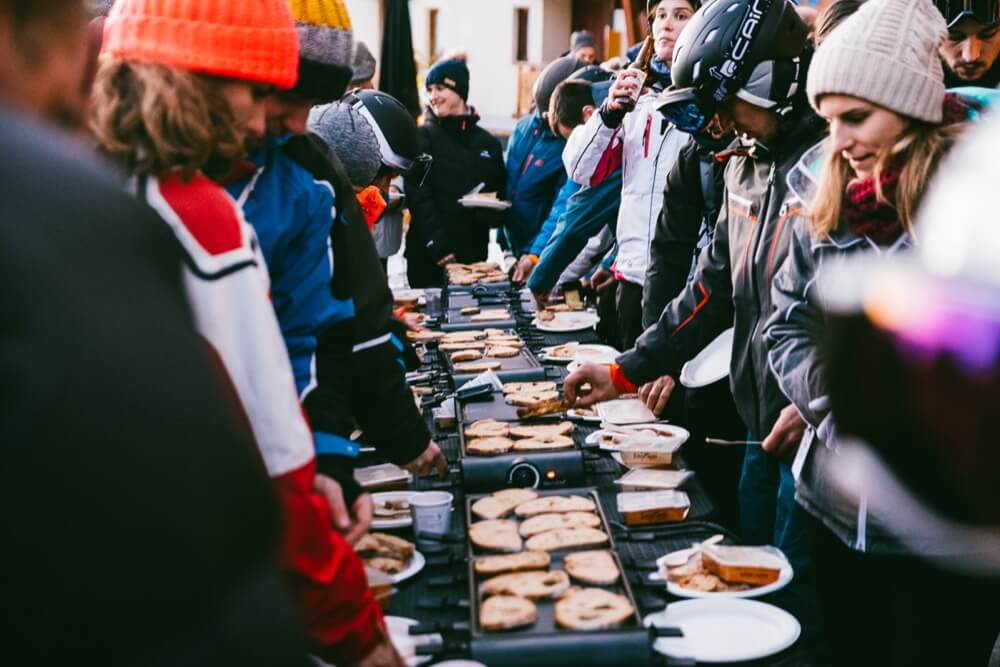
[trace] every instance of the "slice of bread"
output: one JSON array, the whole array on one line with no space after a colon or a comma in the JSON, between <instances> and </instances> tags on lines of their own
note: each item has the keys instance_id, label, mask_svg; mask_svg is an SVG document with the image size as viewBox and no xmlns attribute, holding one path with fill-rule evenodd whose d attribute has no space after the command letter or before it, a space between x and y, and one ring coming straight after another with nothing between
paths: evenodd
<instances>
[{"instance_id":1,"label":"slice of bread","mask_svg":"<svg viewBox=\"0 0 1000 667\"><path fill-rule=\"evenodd\" d=\"M505 574L489 579L479 587L483 595L514 595L534 600L558 598L570 588L570 578L563 570L554 571L536 571Z\"/></svg>"},{"instance_id":2,"label":"slice of bread","mask_svg":"<svg viewBox=\"0 0 1000 667\"><path fill-rule=\"evenodd\" d=\"M573 423L569 421L564 421L553 424L521 425L513 425L509 427L509 435L514 438L530 438L550 436L568 436L574 431L575 427Z\"/></svg>"},{"instance_id":3,"label":"slice of bread","mask_svg":"<svg viewBox=\"0 0 1000 667\"><path fill-rule=\"evenodd\" d=\"M465 349L451 354L451 361L454 363L472 361L478 360L482 358L482 354L479 350Z\"/></svg>"},{"instance_id":4,"label":"slice of bread","mask_svg":"<svg viewBox=\"0 0 1000 667\"><path fill-rule=\"evenodd\" d=\"M560 598L555 607L556 624L560 627L572 630L601 630L619 627L633 616L635 612L627 597L598 588L573 588Z\"/></svg>"},{"instance_id":5,"label":"slice of bread","mask_svg":"<svg viewBox=\"0 0 1000 667\"><path fill-rule=\"evenodd\" d=\"M499 519L510 513L520 504L539 497L535 491L528 489L515 488L501 490L478 500L472 504L471 511L477 516L484 519Z\"/></svg>"},{"instance_id":6,"label":"slice of bread","mask_svg":"<svg viewBox=\"0 0 1000 667\"><path fill-rule=\"evenodd\" d=\"M589 498L581 496L545 496L519 504L515 510L517 515L522 518L547 513L584 512L596 512L596 503Z\"/></svg>"},{"instance_id":7,"label":"slice of bread","mask_svg":"<svg viewBox=\"0 0 1000 667\"><path fill-rule=\"evenodd\" d=\"M413 544L401 538L383 533L370 533L361 537L355 546L355 550L363 559L381 557L395 559L407 563L412 559L415 549Z\"/></svg>"},{"instance_id":8,"label":"slice of bread","mask_svg":"<svg viewBox=\"0 0 1000 667\"><path fill-rule=\"evenodd\" d=\"M482 419L474 422L464 429L465 438L508 437L510 430L509 424L492 419Z\"/></svg>"},{"instance_id":9,"label":"slice of bread","mask_svg":"<svg viewBox=\"0 0 1000 667\"><path fill-rule=\"evenodd\" d=\"M476 573L482 576L490 576L514 572L548 569L551 559L547 552L525 551L516 554L487 556L476 559L474 566Z\"/></svg>"},{"instance_id":10,"label":"slice of bread","mask_svg":"<svg viewBox=\"0 0 1000 667\"><path fill-rule=\"evenodd\" d=\"M517 440L515 441L513 447L514 451L539 451L552 450L571 449L576 446L573 439L565 436L553 435Z\"/></svg>"},{"instance_id":11,"label":"slice of bread","mask_svg":"<svg viewBox=\"0 0 1000 667\"><path fill-rule=\"evenodd\" d=\"M518 532L517 522L511 520L497 519L473 523L468 530L469 540L478 548L489 551L509 552L510 553L522 551L522 540Z\"/></svg>"},{"instance_id":12,"label":"slice of bread","mask_svg":"<svg viewBox=\"0 0 1000 667\"><path fill-rule=\"evenodd\" d=\"M386 574L394 575L399 573L406 569L406 563L397 559L385 557L375 557L363 560L367 565Z\"/></svg>"},{"instance_id":13,"label":"slice of bread","mask_svg":"<svg viewBox=\"0 0 1000 667\"><path fill-rule=\"evenodd\" d=\"M479 618L480 626L486 631L503 631L532 625L536 622L538 614L536 605L532 601L521 597L505 595L498 595L487 598L480 607Z\"/></svg>"},{"instance_id":14,"label":"slice of bread","mask_svg":"<svg viewBox=\"0 0 1000 667\"><path fill-rule=\"evenodd\" d=\"M467 374L472 373L482 373L491 370L496 370L502 368L502 363L498 361L477 361L473 362L464 362L454 364L454 369L456 373L463 373Z\"/></svg>"},{"instance_id":15,"label":"slice of bread","mask_svg":"<svg viewBox=\"0 0 1000 667\"><path fill-rule=\"evenodd\" d=\"M504 395L513 394L539 392L556 391L557 387L556 383L549 381L538 381L536 382L510 382L503 384L502 391Z\"/></svg>"},{"instance_id":16,"label":"slice of bread","mask_svg":"<svg viewBox=\"0 0 1000 667\"><path fill-rule=\"evenodd\" d=\"M487 438L478 438L470 440L466 443L466 453L470 455L481 456L498 456L510 452L514 446L515 441L505 437L491 437Z\"/></svg>"},{"instance_id":17,"label":"slice of bread","mask_svg":"<svg viewBox=\"0 0 1000 667\"><path fill-rule=\"evenodd\" d=\"M517 357L520 353L520 348L512 346L502 345L488 345L486 351L486 357L493 358L510 358Z\"/></svg>"},{"instance_id":18,"label":"slice of bread","mask_svg":"<svg viewBox=\"0 0 1000 667\"><path fill-rule=\"evenodd\" d=\"M573 579L582 583L598 586L607 586L616 583L620 577L619 569L610 552L603 550L593 550L567 554L564 559L564 569Z\"/></svg>"},{"instance_id":19,"label":"slice of bread","mask_svg":"<svg viewBox=\"0 0 1000 667\"><path fill-rule=\"evenodd\" d=\"M485 322L503 320L507 320L511 318L510 314L507 310L501 309L490 309L488 310L484 310L477 314L473 315L468 319L473 322Z\"/></svg>"},{"instance_id":20,"label":"slice of bread","mask_svg":"<svg viewBox=\"0 0 1000 667\"><path fill-rule=\"evenodd\" d=\"M444 352L453 352L473 350L485 350L486 346L485 342L469 340L470 341L448 342L443 342L439 344L438 349Z\"/></svg>"},{"instance_id":21,"label":"slice of bread","mask_svg":"<svg viewBox=\"0 0 1000 667\"><path fill-rule=\"evenodd\" d=\"M521 523L519 529L521 536L526 538L549 531L565 528L574 528L579 527L598 528L602 525L600 518L595 514L584 512L570 512L568 513L552 513L537 515L526 520Z\"/></svg>"},{"instance_id":22,"label":"slice of bread","mask_svg":"<svg viewBox=\"0 0 1000 667\"><path fill-rule=\"evenodd\" d=\"M546 401L557 400L559 399L558 391L552 390L550 391L526 391L508 394L506 399L509 404L518 407L530 407Z\"/></svg>"},{"instance_id":23,"label":"slice of bread","mask_svg":"<svg viewBox=\"0 0 1000 667\"><path fill-rule=\"evenodd\" d=\"M583 527L558 529L538 534L528 539L525 543L526 549L531 550L554 551L568 549L572 549L585 546L599 546L606 545L609 541L608 535L599 529Z\"/></svg>"}]
</instances>

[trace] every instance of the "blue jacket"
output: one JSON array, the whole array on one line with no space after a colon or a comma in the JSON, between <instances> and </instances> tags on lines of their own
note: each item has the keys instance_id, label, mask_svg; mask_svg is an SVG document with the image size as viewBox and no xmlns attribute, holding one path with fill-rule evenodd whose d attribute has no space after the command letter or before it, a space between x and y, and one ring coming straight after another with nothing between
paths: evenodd
<instances>
[{"instance_id":1,"label":"blue jacket","mask_svg":"<svg viewBox=\"0 0 1000 667\"><path fill-rule=\"evenodd\" d=\"M539 257L556 231L559 222L566 210L568 202L572 196L579 192L582 186L568 179L560 189L547 217L538 233L532 241L528 249L528 253Z\"/></svg>"},{"instance_id":2,"label":"blue jacket","mask_svg":"<svg viewBox=\"0 0 1000 667\"><path fill-rule=\"evenodd\" d=\"M354 317L354 301L334 298L330 286L334 268L330 237L336 214L334 193L329 185L315 180L308 171L296 163L281 150L287 138L271 142L268 147L249 157L258 169L251 177L229 184L226 189L241 205L246 219L255 230L270 274L272 301L292 365L301 400L316 386L315 360L318 334L330 326Z\"/></svg>"},{"instance_id":3,"label":"blue jacket","mask_svg":"<svg viewBox=\"0 0 1000 667\"><path fill-rule=\"evenodd\" d=\"M507 172L507 199L513 204L508 214L506 234L510 250L517 256L526 253L548 215L558 192L567 178L562 158L565 140L553 134L541 116L536 112L520 120L517 124L509 143L506 162Z\"/></svg>"},{"instance_id":4,"label":"blue jacket","mask_svg":"<svg viewBox=\"0 0 1000 667\"><path fill-rule=\"evenodd\" d=\"M540 255L539 261L529 278L528 285L532 292L547 293L555 287L560 275L579 254L591 237L599 233L604 226L609 225L614 229L621 200L622 180L622 169L620 167L607 178L595 186L578 191L568 198L565 210L560 217L549 242Z\"/></svg>"}]
</instances>

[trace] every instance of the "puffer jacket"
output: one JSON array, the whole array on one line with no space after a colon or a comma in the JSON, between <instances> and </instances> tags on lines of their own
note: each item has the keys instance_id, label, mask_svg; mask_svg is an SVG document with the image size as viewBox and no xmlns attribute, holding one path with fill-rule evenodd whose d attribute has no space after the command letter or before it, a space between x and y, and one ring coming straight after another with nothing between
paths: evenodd
<instances>
[{"instance_id":1,"label":"puffer jacket","mask_svg":"<svg viewBox=\"0 0 1000 667\"><path fill-rule=\"evenodd\" d=\"M792 229L797 218L804 216L803 204L788 189L785 177L806 150L815 145L826 131L826 124L807 108L786 119L777 139L769 149L759 146L730 158L725 173L726 191L712 243L703 250L691 282L664 310L657 323L647 330L632 349L617 359L627 379L639 385L666 374L676 375L684 364L727 328L735 325L735 344L731 361L730 382L737 409L745 424L759 437L765 437L788 402L769 371L763 328L773 310L771 283L787 254Z\"/></svg>"},{"instance_id":2,"label":"puffer jacket","mask_svg":"<svg viewBox=\"0 0 1000 667\"><path fill-rule=\"evenodd\" d=\"M644 284L649 258L650 244L663 202L663 189L668 174L689 136L667 122L658 110L658 93L650 92L640 97L636 108L616 124L610 114L594 113L584 126L583 140L586 147L568 167L570 178L583 185L593 187L612 176L618 167L622 167L623 183L616 235L619 246L617 269L627 281L640 286Z\"/></svg>"},{"instance_id":3,"label":"puffer jacket","mask_svg":"<svg viewBox=\"0 0 1000 667\"><path fill-rule=\"evenodd\" d=\"M788 257L774 280L772 294L776 309L766 326L765 337L769 352L769 364L782 392L790 399L809 426L792 465L797 481L797 500L848 545L857 550L883 554L906 553L899 542L868 513L864 502L857 503L833 491L829 469L836 457L834 431L826 375L820 352L824 317L819 305L817 286L822 277L824 268L832 262L860 253L893 254L913 246L912 237L906 232L890 247L883 248L867 237L853 234L844 223L826 239L817 239L810 231L808 217L796 219Z\"/></svg>"},{"instance_id":4,"label":"puffer jacket","mask_svg":"<svg viewBox=\"0 0 1000 667\"><path fill-rule=\"evenodd\" d=\"M506 232L509 248L516 257L529 252L532 242L540 231L566 178L562 160L562 154L566 143L564 139L553 134L546 121L536 112L520 120L515 127L508 146L506 162L507 184L507 200L513 203L508 215Z\"/></svg>"}]
</instances>

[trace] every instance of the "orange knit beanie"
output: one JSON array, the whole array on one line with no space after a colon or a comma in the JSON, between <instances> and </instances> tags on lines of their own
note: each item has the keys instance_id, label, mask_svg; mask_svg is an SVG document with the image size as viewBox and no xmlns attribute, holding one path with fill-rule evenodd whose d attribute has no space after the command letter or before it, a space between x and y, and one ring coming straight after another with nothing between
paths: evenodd
<instances>
[{"instance_id":1,"label":"orange knit beanie","mask_svg":"<svg viewBox=\"0 0 1000 667\"><path fill-rule=\"evenodd\" d=\"M232 78L272 84L280 88L290 88L296 84L299 62L299 45L294 23L287 0L116 0L106 22L102 52L120 58L161 64L177 68Z\"/></svg>"}]
</instances>

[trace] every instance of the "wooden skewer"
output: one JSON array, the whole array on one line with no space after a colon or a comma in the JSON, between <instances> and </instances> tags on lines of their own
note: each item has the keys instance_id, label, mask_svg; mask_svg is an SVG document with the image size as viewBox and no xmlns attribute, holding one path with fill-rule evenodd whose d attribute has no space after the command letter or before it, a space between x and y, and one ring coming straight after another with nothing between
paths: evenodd
<instances>
[{"instance_id":1,"label":"wooden skewer","mask_svg":"<svg viewBox=\"0 0 1000 667\"><path fill-rule=\"evenodd\" d=\"M762 441L739 441L710 438L706 438L704 443L712 445L733 446L743 445L752 446L762 446Z\"/></svg>"}]
</instances>

